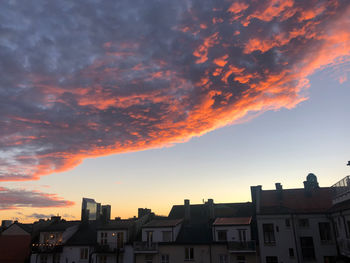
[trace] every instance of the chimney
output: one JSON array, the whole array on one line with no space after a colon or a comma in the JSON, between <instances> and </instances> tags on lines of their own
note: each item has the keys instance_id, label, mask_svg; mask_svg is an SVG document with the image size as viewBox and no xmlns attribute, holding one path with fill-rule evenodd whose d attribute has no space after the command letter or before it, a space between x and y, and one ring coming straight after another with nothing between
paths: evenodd
<instances>
[{"instance_id":1,"label":"chimney","mask_svg":"<svg viewBox=\"0 0 350 263\"><path fill-rule=\"evenodd\" d=\"M184 219L187 221L191 220L190 219L190 200L186 199L184 201Z\"/></svg>"},{"instance_id":2,"label":"chimney","mask_svg":"<svg viewBox=\"0 0 350 263\"><path fill-rule=\"evenodd\" d=\"M275 183L276 190L281 191L283 189L281 183Z\"/></svg>"},{"instance_id":3,"label":"chimney","mask_svg":"<svg viewBox=\"0 0 350 263\"><path fill-rule=\"evenodd\" d=\"M207 201L209 212L209 219L213 219L215 218L214 203L213 199L208 199L208 203Z\"/></svg>"},{"instance_id":4,"label":"chimney","mask_svg":"<svg viewBox=\"0 0 350 263\"><path fill-rule=\"evenodd\" d=\"M261 196L262 186L260 185L256 186L251 186L251 194L252 202L255 207L256 213L260 213L260 206Z\"/></svg>"},{"instance_id":5,"label":"chimney","mask_svg":"<svg viewBox=\"0 0 350 263\"><path fill-rule=\"evenodd\" d=\"M282 201L283 195L283 191L282 191L283 189L281 183L275 183L276 190L278 199L281 201Z\"/></svg>"}]
</instances>

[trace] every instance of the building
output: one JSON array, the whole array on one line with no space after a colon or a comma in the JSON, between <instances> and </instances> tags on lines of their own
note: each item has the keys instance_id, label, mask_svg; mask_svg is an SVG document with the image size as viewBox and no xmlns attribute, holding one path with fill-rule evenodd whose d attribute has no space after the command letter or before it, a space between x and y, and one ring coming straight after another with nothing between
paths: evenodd
<instances>
[{"instance_id":1,"label":"building","mask_svg":"<svg viewBox=\"0 0 350 263\"><path fill-rule=\"evenodd\" d=\"M30 256L31 235L32 231L32 224L21 224L16 222L9 226L1 233L0 238L0 263L23 263L28 261Z\"/></svg>"},{"instance_id":2,"label":"building","mask_svg":"<svg viewBox=\"0 0 350 263\"><path fill-rule=\"evenodd\" d=\"M332 186L333 191L332 192L333 196L332 201L333 206L331 210L331 216L333 223L340 256L343 261L346 262L350 261L350 176L347 176L342 179Z\"/></svg>"},{"instance_id":3,"label":"building","mask_svg":"<svg viewBox=\"0 0 350 263\"><path fill-rule=\"evenodd\" d=\"M215 204L213 200L209 199L205 204L199 204L191 205L189 200L184 200L184 205L177 205L173 206L167 218L160 219L151 221L143 226L141 240L134 243L135 262L139 263L143 262L152 263L186 262L185 261L208 263L249 262L256 262L257 258L255 246L255 242L252 238L251 224L253 212L253 207L251 203L231 203Z\"/></svg>"},{"instance_id":4,"label":"building","mask_svg":"<svg viewBox=\"0 0 350 263\"><path fill-rule=\"evenodd\" d=\"M304 184L304 188L294 189L283 189L281 184L276 183L276 189L272 190L262 190L262 186L255 186L251 187L252 200L255 207L261 262L271 263L284 262L305 262L309 261L320 262L336 262L337 258L337 248L330 210L332 207L332 187L319 187L315 174L309 174Z\"/></svg>"},{"instance_id":5,"label":"building","mask_svg":"<svg viewBox=\"0 0 350 263\"><path fill-rule=\"evenodd\" d=\"M62 255L63 249L67 241L79 230L80 221L69 221L61 220L60 217L55 217L51 224L43 228L39 231L39 235L33 240L32 247L31 263L54 263L67 262L68 256L66 258Z\"/></svg>"}]
</instances>

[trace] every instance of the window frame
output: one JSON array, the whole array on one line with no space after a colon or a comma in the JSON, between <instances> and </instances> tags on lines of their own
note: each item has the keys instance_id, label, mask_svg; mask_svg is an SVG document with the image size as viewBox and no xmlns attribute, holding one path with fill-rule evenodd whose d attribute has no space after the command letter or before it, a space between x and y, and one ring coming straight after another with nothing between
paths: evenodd
<instances>
[{"instance_id":1,"label":"window frame","mask_svg":"<svg viewBox=\"0 0 350 263\"><path fill-rule=\"evenodd\" d=\"M184 257L185 255L184 260L187 261L193 261L194 259L194 248L192 247L185 247L185 253Z\"/></svg>"},{"instance_id":2,"label":"window frame","mask_svg":"<svg viewBox=\"0 0 350 263\"><path fill-rule=\"evenodd\" d=\"M263 236L264 244L267 245L274 245L276 244L276 240L275 233L274 224L272 223L264 223L263 225L262 223Z\"/></svg>"},{"instance_id":3,"label":"window frame","mask_svg":"<svg viewBox=\"0 0 350 263\"><path fill-rule=\"evenodd\" d=\"M80 248L80 260L88 260L89 252L89 248L83 247L84 248Z\"/></svg>"},{"instance_id":4,"label":"window frame","mask_svg":"<svg viewBox=\"0 0 350 263\"><path fill-rule=\"evenodd\" d=\"M220 242L227 242L228 238L227 240L227 230L217 230L217 240ZM220 235L224 235L225 238L224 239L219 237L223 237Z\"/></svg>"}]
</instances>

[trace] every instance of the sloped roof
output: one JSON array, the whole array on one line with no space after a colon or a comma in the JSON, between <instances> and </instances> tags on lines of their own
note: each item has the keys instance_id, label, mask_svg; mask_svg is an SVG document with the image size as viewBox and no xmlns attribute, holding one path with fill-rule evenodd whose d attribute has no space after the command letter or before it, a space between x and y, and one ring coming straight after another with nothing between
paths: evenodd
<instances>
[{"instance_id":1,"label":"sloped roof","mask_svg":"<svg viewBox=\"0 0 350 263\"><path fill-rule=\"evenodd\" d=\"M135 223L135 220L131 220L127 219L128 220L113 220L108 222L104 224L99 226L97 229L100 230L113 230L122 229L126 229L126 230L133 227Z\"/></svg>"},{"instance_id":2,"label":"sloped roof","mask_svg":"<svg viewBox=\"0 0 350 263\"><path fill-rule=\"evenodd\" d=\"M324 188L319 188L308 191L302 188L300 189L267 190L261 190L261 214L288 213L310 213L325 212L332 207L332 191L331 187L326 187Z\"/></svg>"},{"instance_id":3,"label":"sloped roof","mask_svg":"<svg viewBox=\"0 0 350 263\"><path fill-rule=\"evenodd\" d=\"M212 232L210 226L207 224L186 224L184 225L183 225L180 231L176 240L176 243L183 244L207 244L212 242Z\"/></svg>"},{"instance_id":4,"label":"sloped roof","mask_svg":"<svg viewBox=\"0 0 350 263\"><path fill-rule=\"evenodd\" d=\"M63 221L54 222L40 230L40 232L62 232L66 230L67 228L75 226L80 224L82 222L78 221L65 221L61 220Z\"/></svg>"},{"instance_id":5,"label":"sloped roof","mask_svg":"<svg viewBox=\"0 0 350 263\"><path fill-rule=\"evenodd\" d=\"M214 217L248 217L253 215L254 211L253 206L251 202L247 202L245 203L223 203L213 204L214 210ZM207 222L209 217L209 206L206 202L206 204L198 204L190 205L190 220L194 222ZM174 205L171 210L168 217L171 219L177 219L184 218L185 214L185 205Z\"/></svg>"},{"instance_id":6,"label":"sloped roof","mask_svg":"<svg viewBox=\"0 0 350 263\"><path fill-rule=\"evenodd\" d=\"M67 246L92 246L96 244L97 242L97 237L96 224L91 223L89 224L81 224L78 230L66 243Z\"/></svg>"},{"instance_id":7,"label":"sloped roof","mask_svg":"<svg viewBox=\"0 0 350 263\"><path fill-rule=\"evenodd\" d=\"M216 219L213 224L213 225L217 226L221 226L238 225L249 225L251 222L252 217L232 217L230 218L216 218Z\"/></svg>"},{"instance_id":8,"label":"sloped roof","mask_svg":"<svg viewBox=\"0 0 350 263\"><path fill-rule=\"evenodd\" d=\"M144 225L143 228L150 228L167 227L173 227L179 224L184 220L181 219L155 219Z\"/></svg>"}]
</instances>

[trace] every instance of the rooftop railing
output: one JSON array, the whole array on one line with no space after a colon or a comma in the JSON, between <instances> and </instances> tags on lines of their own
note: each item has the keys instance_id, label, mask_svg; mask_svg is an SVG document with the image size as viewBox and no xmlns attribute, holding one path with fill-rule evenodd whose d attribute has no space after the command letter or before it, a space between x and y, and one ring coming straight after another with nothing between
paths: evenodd
<instances>
[{"instance_id":1,"label":"rooftop railing","mask_svg":"<svg viewBox=\"0 0 350 263\"><path fill-rule=\"evenodd\" d=\"M350 176L347 176L345 177L333 185L332 184L333 194L333 200L340 198L350 193Z\"/></svg>"}]
</instances>

